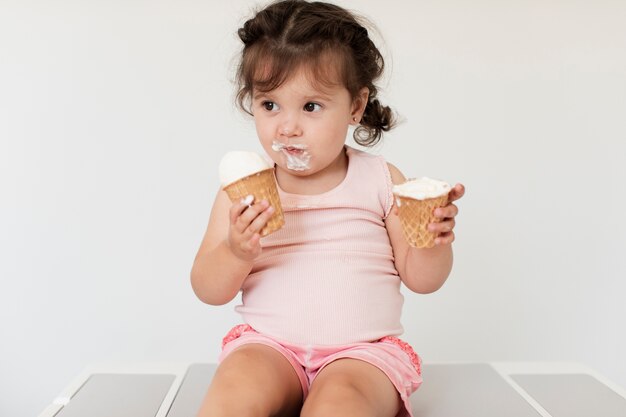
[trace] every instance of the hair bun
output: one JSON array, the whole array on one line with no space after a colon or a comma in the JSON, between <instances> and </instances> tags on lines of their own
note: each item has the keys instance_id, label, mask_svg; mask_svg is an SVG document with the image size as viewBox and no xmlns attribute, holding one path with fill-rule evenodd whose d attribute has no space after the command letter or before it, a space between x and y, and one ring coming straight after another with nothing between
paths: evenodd
<instances>
[{"instance_id":1,"label":"hair bun","mask_svg":"<svg viewBox=\"0 0 626 417\"><path fill-rule=\"evenodd\" d=\"M262 30L257 23L256 25L256 19L251 19L246 21L244 25L239 30L238 28L237 34L246 47L247 46L253 43L258 40L261 35Z\"/></svg>"},{"instance_id":2,"label":"hair bun","mask_svg":"<svg viewBox=\"0 0 626 417\"><path fill-rule=\"evenodd\" d=\"M372 146L379 142L382 136L382 133L391 130L395 125L395 117L390 107L382 105L378 99L374 99L369 101L366 107L361 121L361 125L355 131L354 139L359 145L366 146Z\"/></svg>"}]
</instances>

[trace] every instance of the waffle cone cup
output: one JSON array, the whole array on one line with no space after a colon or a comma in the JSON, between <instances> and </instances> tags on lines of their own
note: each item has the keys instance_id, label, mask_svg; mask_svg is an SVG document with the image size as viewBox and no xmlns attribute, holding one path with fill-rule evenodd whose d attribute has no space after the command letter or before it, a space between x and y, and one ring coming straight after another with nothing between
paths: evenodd
<instances>
[{"instance_id":1,"label":"waffle cone cup","mask_svg":"<svg viewBox=\"0 0 626 417\"><path fill-rule=\"evenodd\" d=\"M405 196L395 195L398 208L398 214L402 227L404 235L410 246L418 248L432 248L439 233L433 233L428 230L428 223L441 222L440 218L434 216L433 212L436 208L446 206L449 196L445 194L439 197L421 200L411 198Z\"/></svg>"},{"instance_id":2,"label":"waffle cone cup","mask_svg":"<svg viewBox=\"0 0 626 417\"><path fill-rule=\"evenodd\" d=\"M261 236L266 236L279 229L284 225L284 218L275 178L274 169L272 168L244 177L223 187L232 202L238 202L249 195L253 195L255 201L267 200L274 209L274 213L267 223L260 231Z\"/></svg>"}]
</instances>

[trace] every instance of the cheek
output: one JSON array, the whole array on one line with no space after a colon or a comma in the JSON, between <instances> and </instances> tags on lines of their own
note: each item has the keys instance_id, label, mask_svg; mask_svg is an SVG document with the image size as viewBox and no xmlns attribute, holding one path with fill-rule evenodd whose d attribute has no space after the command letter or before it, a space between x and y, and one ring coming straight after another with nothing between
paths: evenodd
<instances>
[{"instance_id":1,"label":"cheek","mask_svg":"<svg viewBox=\"0 0 626 417\"><path fill-rule=\"evenodd\" d=\"M267 129L267 124L263 119L255 117L254 120L255 126L257 133L261 134L263 131Z\"/></svg>"},{"instance_id":2,"label":"cheek","mask_svg":"<svg viewBox=\"0 0 626 417\"><path fill-rule=\"evenodd\" d=\"M269 140L271 146L272 139L274 136L274 132L273 128L270 123L264 120L259 120L255 119L255 126L258 137L263 144Z\"/></svg>"},{"instance_id":3,"label":"cheek","mask_svg":"<svg viewBox=\"0 0 626 417\"><path fill-rule=\"evenodd\" d=\"M336 145L340 147L344 144L347 138L349 127L345 120L341 118L337 118L333 123L328 126L326 132L326 136L331 143L330 146Z\"/></svg>"}]
</instances>

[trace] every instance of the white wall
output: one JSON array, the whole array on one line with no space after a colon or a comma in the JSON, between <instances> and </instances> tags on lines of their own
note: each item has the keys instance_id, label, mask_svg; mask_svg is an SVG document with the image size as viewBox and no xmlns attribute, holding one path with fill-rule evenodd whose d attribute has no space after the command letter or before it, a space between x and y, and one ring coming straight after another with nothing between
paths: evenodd
<instances>
[{"instance_id":1,"label":"white wall","mask_svg":"<svg viewBox=\"0 0 626 417\"><path fill-rule=\"evenodd\" d=\"M35 416L88 363L107 361L215 361L223 333L239 321L231 306L204 306L191 292L188 275L218 184L215 166L223 152L233 149L258 149L252 124L233 107L232 71L238 44L234 33L254 3L247 1L0 1L0 383L0 416ZM582 362L626 387L626 306L624 197L626 140L626 3L619 1L465 1L342 0L372 18L384 36L390 72L383 97L406 119L377 150L410 176L427 175L465 183L467 190L458 219L455 268L445 288L429 296L406 294L405 335L427 361L561 360Z\"/></svg>"}]
</instances>

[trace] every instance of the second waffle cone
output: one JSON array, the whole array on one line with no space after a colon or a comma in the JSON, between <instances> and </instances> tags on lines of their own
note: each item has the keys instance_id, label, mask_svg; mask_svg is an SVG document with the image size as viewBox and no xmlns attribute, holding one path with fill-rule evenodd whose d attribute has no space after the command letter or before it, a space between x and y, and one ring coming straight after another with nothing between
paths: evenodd
<instances>
[{"instance_id":1,"label":"second waffle cone","mask_svg":"<svg viewBox=\"0 0 626 417\"><path fill-rule=\"evenodd\" d=\"M404 235L410 246L418 248L430 248L434 246L438 233L433 233L428 230L428 223L441 222L441 218L435 217L433 213L435 209L446 205L448 200L448 194L438 197L429 199L419 200L407 197L395 195L398 207L398 215L401 222Z\"/></svg>"}]
</instances>

